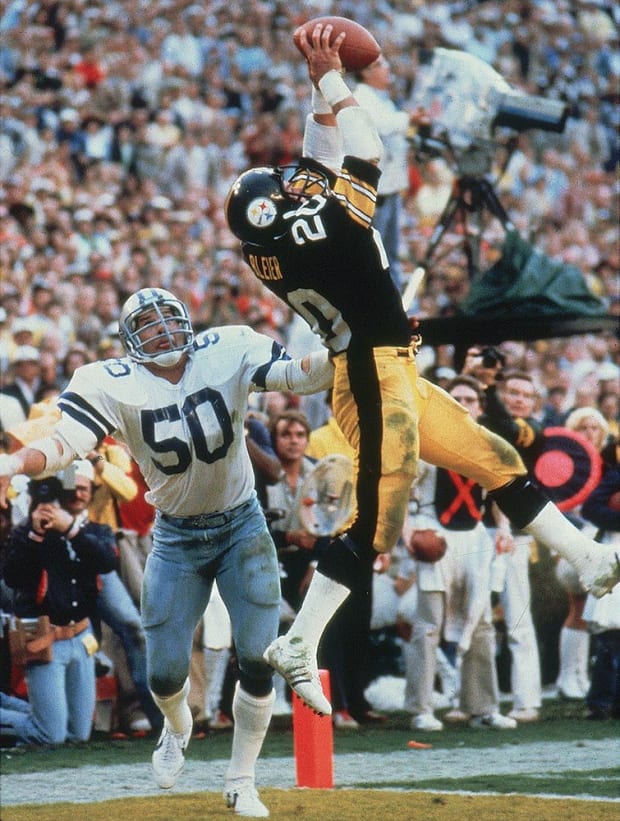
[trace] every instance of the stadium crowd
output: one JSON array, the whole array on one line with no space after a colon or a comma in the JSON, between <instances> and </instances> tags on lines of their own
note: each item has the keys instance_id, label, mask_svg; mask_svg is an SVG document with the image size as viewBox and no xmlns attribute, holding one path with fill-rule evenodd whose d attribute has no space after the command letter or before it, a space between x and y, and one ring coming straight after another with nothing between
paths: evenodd
<instances>
[{"instance_id":1,"label":"stadium crowd","mask_svg":"<svg viewBox=\"0 0 620 821\"><path fill-rule=\"evenodd\" d=\"M131 294L145 286L169 287L188 307L195 328L243 323L282 342L292 354L298 355L299 323L247 268L224 218L224 200L235 177L250 166L288 163L301 154L303 127L310 105L305 67L291 37L296 25L322 13L351 17L372 30L390 61L394 101L411 107L422 49L457 47L485 60L521 91L565 101L570 115L562 134L524 131L495 187L518 232L549 256L576 266L612 315L620 316L618 220L619 53L617 8L601 0L496 0L423 3L419 0L372 0L368 2L187 2L183 0L39 0L9 0L0 21L0 433L23 423L33 405L60 393L76 367L86 362L123 355L117 330L120 307ZM536 391L535 417L542 426L562 425L572 410L583 407L597 409L617 443L619 390L618 337L606 333L499 345L506 367L528 372ZM404 283L422 258L457 172L444 157L419 158L412 145L403 197L400 254ZM446 233L411 311L421 318L449 315L466 297L470 283L458 224ZM328 406L289 395L265 396L255 409L267 424L284 408L305 410L314 429L328 420ZM419 372L444 385L461 370L452 345L432 348L421 342ZM482 238L482 264L495 262L504 228L492 221ZM505 158L498 147L494 172Z\"/></svg>"}]
</instances>

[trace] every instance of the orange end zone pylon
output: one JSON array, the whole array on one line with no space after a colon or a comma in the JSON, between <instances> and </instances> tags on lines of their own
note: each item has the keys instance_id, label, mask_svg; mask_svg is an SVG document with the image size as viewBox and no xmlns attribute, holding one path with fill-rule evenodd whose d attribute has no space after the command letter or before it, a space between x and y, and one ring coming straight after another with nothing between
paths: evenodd
<instances>
[{"instance_id":1,"label":"orange end zone pylon","mask_svg":"<svg viewBox=\"0 0 620 821\"><path fill-rule=\"evenodd\" d=\"M333 770L333 729L331 716L319 716L303 703L297 695L293 692L293 733L296 780L296 787L323 788L334 788ZM329 673L327 670L318 670L321 684L326 697L331 700Z\"/></svg>"}]
</instances>

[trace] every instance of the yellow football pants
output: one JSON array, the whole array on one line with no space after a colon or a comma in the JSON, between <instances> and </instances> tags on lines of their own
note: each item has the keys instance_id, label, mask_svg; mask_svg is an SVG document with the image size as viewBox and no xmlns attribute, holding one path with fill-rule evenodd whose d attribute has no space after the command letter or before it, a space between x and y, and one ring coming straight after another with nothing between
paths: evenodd
<instances>
[{"instance_id":1,"label":"yellow football pants","mask_svg":"<svg viewBox=\"0 0 620 821\"><path fill-rule=\"evenodd\" d=\"M374 348L356 355L342 354L334 358L333 414L338 424L355 451L354 468L357 508L356 518L347 533L362 548L371 547L379 553L391 551L402 531L413 481L416 476L418 458L451 470L474 480L489 491L497 489L527 472L523 462L511 444L473 421L466 410L441 388L418 376L413 348Z\"/></svg>"}]
</instances>

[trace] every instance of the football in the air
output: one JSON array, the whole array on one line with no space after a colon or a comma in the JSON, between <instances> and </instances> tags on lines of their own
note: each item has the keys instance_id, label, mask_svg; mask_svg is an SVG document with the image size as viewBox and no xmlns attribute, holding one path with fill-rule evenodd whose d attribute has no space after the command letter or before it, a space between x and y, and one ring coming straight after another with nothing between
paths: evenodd
<instances>
[{"instance_id":1,"label":"football in the air","mask_svg":"<svg viewBox=\"0 0 620 821\"><path fill-rule=\"evenodd\" d=\"M419 561L430 563L434 563L441 559L445 554L447 549L447 544L445 538L437 531L433 529L417 529L412 531L407 547L411 555Z\"/></svg>"},{"instance_id":2,"label":"football in the air","mask_svg":"<svg viewBox=\"0 0 620 821\"><path fill-rule=\"evenodd\" d=\"M325 16L311 19L294 31L293 39L295 44L300 51L299 40L301 29L305 30L309 42L316 23L330 24L334 27L330 40L330 45L341 32L346 32L346 37L341 46L339 54L343 67L350 71L360 70L368 66L378 58L381 52L381 48L374 37L366 28L354 21L347 18L335 16Z\"/></svg>"}]
</instances>

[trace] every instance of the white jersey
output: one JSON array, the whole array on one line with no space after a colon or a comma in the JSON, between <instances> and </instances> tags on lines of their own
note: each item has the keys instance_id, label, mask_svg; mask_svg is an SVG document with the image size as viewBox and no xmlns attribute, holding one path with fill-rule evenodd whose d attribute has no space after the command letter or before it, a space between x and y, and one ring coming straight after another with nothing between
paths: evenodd
<instances>
[{"instance_id":1,"label":"white jersey","mask_svg":"<svg viewBox=\"0 0 620 821\"><path fill-rule=\"evenodd\" d=\"M227 326L206 331L196 336L183 377L177 385L153 374L127 357L97 362L78 368L58 402L63 415L55 430L82 457L108 434L125 442L141 470L149 489L146 499L161 511L174 516L190 516L220 512L235 507L249 499L254 488L254 474L245 443L245 421L250 391L288 390L286 374L291 358L277 342L244 326Z\"/></svg>"}]
</instances>

